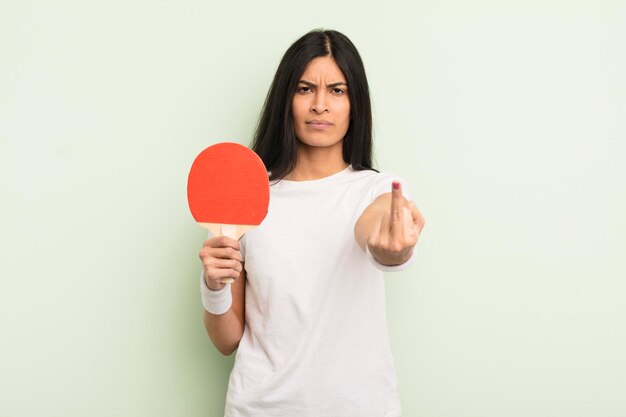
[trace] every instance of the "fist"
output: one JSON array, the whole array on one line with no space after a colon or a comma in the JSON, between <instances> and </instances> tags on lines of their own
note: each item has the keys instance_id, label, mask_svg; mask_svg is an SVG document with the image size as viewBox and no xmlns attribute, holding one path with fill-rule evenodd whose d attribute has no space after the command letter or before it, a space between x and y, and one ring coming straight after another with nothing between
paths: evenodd
<instances>
[{"instance_id":1,"label":"fist","mask_svg":"<svg viewBox=\"0 0 626 417\"><path fill-rule=\"evenodd\" d=\"M243 260L238 241L226 236L218 236L204 241L203 248L199 251L199 256L202 263L206 283L209 288L213 290L221 290L227 283L231 283L238 278L243 268L242 264Z\"/></svg>"},{"instance_id":2,"label":"fist","mask_svg":"<svg viewBox=\"0 0 626 417\"><path fill-rule=\"evenodd\" d=\"M411 256L413 249L424 226L425 222L424 218L413 202L406 201L403 197L400 182L392 182L392 197L390 210L384 213L368 239L367 244L370 252L378 262L384 265L398 265L407 261Z\"/></svg>"}]
</instances>

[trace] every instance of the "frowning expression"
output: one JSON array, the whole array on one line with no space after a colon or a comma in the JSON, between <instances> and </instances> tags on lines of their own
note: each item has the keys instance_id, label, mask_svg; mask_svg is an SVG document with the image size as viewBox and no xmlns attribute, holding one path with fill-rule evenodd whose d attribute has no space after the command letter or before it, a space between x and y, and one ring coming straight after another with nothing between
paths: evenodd
<instances>
[{"instance_id":1,"label":"frowning expression","mask_svg":"<svg viewBox=\"0 0 626 417\"><path fill-rule=\"evenodd\" d=\"M293 100L292 106L296 137L305 145L317 147L327 147L340 144L349 128L350 118L350 103L348 95L348 86L344 74L330 56L314 58L310 61L300 79Z\"/></svg>"}]
</instances>

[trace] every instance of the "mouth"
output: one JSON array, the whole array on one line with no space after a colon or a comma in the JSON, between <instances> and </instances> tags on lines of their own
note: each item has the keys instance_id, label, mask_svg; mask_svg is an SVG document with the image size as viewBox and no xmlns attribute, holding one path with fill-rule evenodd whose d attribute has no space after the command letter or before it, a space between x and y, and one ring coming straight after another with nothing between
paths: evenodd
<instances>
[{"instance_id":1,"label":"mouth","mask_svg":"<svg viewBox=\"0 0 626 417\"><path fill-rule=\"evenodd\" d=\"M326 129L332 126L332 123L329 122L324 120L311 120L306 122L306 124L312 128L317 130L321 130Z\"/></svg>"}]
</instances>

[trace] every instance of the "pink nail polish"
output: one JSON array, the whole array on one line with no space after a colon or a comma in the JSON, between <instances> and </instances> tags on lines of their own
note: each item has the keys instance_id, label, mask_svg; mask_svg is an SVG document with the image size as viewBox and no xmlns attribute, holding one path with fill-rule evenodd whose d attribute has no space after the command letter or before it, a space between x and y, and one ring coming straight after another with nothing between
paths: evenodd
<instances>
[{"instance_id":1,"label":"pink nail polish","mask_svg":"<svg viewBox=\"0 0 626 417\"><path fill-rule=\"evenodd\" d=\"M394 181L393 183L392 181L392 186L394 190L398 190L400 187L400 183L396 181Z\"/></svg>"}]
</instances>

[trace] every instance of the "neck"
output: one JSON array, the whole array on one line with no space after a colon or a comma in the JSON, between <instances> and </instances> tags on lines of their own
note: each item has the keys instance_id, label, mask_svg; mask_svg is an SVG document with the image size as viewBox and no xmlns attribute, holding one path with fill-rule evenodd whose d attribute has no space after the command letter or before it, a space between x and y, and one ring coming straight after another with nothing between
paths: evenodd
<instances>
[{"instance_id":1,"label":"neck","mask_svg":"<svg viewBox=\"0 0 626 417\"><path fill-rule=\"evenodd\" d=\"M315 147L307 146L303 144L299 145L297 153L297 160L295 168L289 174L284 177L286 180L297 181L304 181L320 179L337 173L343 170L350 165L343 160L341 141L337 146L329 148Z\"/></svg>"}]
</instances>

